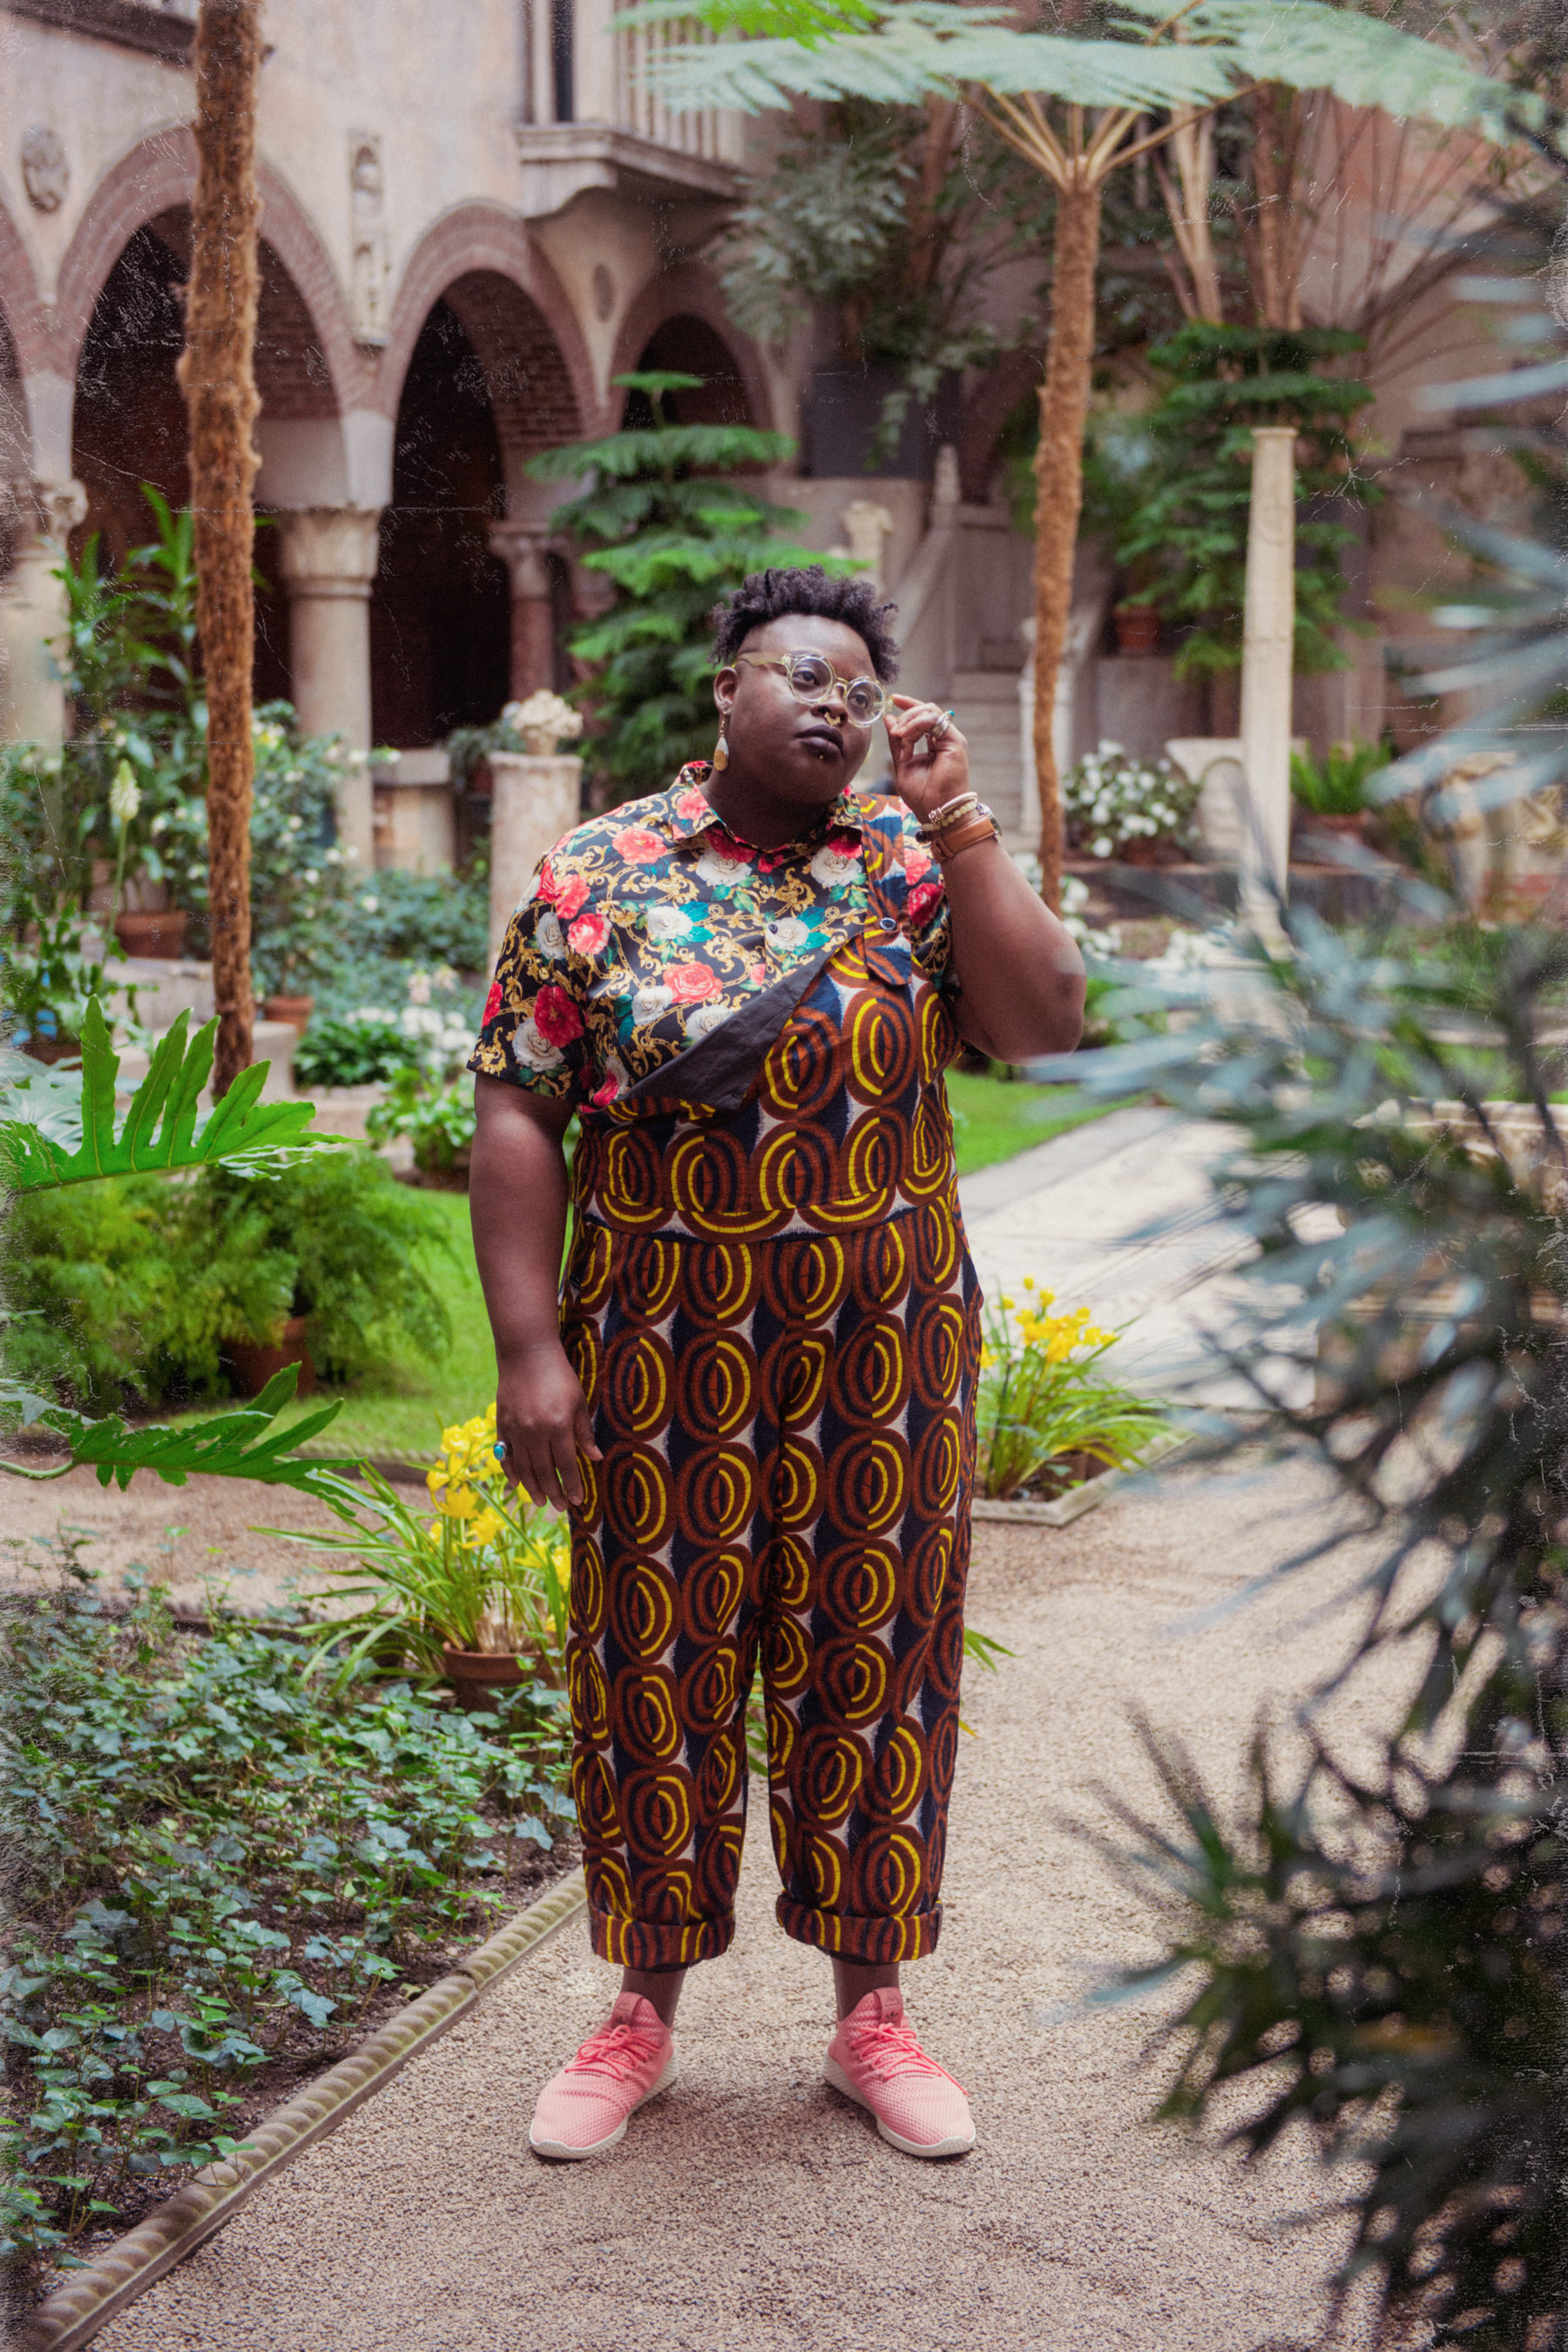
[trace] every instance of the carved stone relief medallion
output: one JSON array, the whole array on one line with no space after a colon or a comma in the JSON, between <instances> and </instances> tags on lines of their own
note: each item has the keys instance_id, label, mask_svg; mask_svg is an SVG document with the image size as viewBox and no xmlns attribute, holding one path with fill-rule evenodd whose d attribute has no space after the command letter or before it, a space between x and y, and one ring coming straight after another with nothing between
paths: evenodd
<instances>
[{"instance_id":1,"label":"carved stone relief medallion","mask_svg":"<svg viewBox=\"0 0 1568 2352\"><path fill-rule=\"evenodd\" d=\"M52 128L36 124L24 134L21 151L23 178L30 202L39 211L48 213L58 209L66 198L69 183L69 164L60 139Z\"/></svg>"}]
</instances>

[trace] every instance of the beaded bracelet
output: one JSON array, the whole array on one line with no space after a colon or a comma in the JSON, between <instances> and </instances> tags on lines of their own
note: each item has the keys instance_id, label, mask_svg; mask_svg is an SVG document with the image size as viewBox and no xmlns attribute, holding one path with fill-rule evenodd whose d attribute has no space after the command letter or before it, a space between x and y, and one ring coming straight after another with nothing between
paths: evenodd
<instances>
[{"instance_id":1,"label":"beaded bracelet","mask_svg":"<svg viewBox=\"0 0 1568 2352\"><path fill-rule=\"evenodd\" d=\"M924 822L917 830L917 839L926 843L931 843L942 834L973 814L982 807L978 793L971 791L958 796L930 813Z\"/></svg>"}]
</instances>

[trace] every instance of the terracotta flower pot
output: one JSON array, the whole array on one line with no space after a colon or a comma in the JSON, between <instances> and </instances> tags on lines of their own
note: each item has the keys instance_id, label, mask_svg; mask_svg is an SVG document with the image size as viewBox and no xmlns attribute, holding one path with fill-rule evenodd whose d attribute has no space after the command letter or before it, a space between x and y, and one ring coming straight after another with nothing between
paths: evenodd
<instances>
[{"instance_id":1,"label":"terracotta flower pot","mask_svg":"<svg viewBox=\"0 0 1568 2352\"><path fill-rule=\"evenodd\" d=\"M188 915L182 908L150 911L126 911L117 917L114 931L126 956L178 960L184 956Z\"/></svg>"},{"instance_id":2,"label":"terracotta flower pot","mask_svg":"<svg viewBox=\"0 0 1568 2352\"><path fill-rule=\"evenodd\" d=\"M461 1706L471 1712L489 1708L495 1692L513 1688L536 1678L537 1665L528 1654L472 1651L444 1643L442 1652L447 1678Z\"/></svg>"},{"instance_id":3,"label":"terracotta flower pot","mask_svg":"<svg viewBox=\"0 0 1568 2352\"><path fill-rule=\"evenodd\" d=\"M273 1376L295 1362L300 1367L296 1393L304 1398L315 1390L317 1376L306 1340L306 1318L295 1315L283 1324L278 1344L268 1345L239 1339L227 1340L224 1351L233 1366L236 1384L241 1395L258 1396Z\"/></svg>"},{"instance_id":4,"label":"terracotta flower pot","mask_svg":"<svg viewBox=\"0 0 1568 2352\"><path fill-rule=\"evenodd\" d=\"M57 1036L53 1038L31 1036L22 1049L29 1057L49 1066L79 1056L80 1053L80 1041L75 1038Z\"/></svg>"},{"instance_id":5,"label":"terracotta flower pot","mask_svg":"<svg viewBox=\"0 0 1568 2352\"><path fill-rule=\"evenodd\" d=\"M314 1005L313 995L294 995L279 993L267 996L262 1003L263 1016L270 1021L287 1023L295 1029L297 1034L302 1034L310 1020Z\"/></svg>"},{"instance_id":6,"label":"terracotta flower pot","mask_svg":"<svg viewBox=\"0 0 1568 2352\"><path fill-rule=\"evenodd\" d=\"M1119 654L1125 656L1149 656L1157 652L1162 618L1156 607L1129 600L1118 605L1113 610Z\"/></svg>"}]
</instances>

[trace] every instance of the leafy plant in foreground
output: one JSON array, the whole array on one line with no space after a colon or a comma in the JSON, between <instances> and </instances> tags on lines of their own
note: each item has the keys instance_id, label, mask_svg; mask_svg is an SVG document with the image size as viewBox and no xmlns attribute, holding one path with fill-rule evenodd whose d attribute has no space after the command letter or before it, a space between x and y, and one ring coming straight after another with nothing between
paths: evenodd
<instances>
[{"instance_id":1,"label":"leafy plant in foreground","mask_svg":"<svg viewBox=\"0 0 1568 2352\"><path fill-rule=\"evenodd\" d=\"M1257 2153L1300 2118L1329 2164L1346 2166L1356 2243L1342 2277L1374 2273L1386 2341L1524 2352L1561 2344L1568 2298L1563 2182L1568 2172L1568 1554L1561 1537L1565 1510L1568 1150L1549 1101L1562 1071L1542 1010L1568 979L1568 950L1552 935L1504 938L1487 970L1403 963L1373 942L1360 951L1303 912L1289 914L1289 958L1244 949L1159 991L1126 986L1123 1024L1179 1000L1184 1020L1098 1057L1095 1088L1152 1083L1182 1111L1231 1127L1236 1145L1214 1173L1225 1211L1258 1251L1227 1365L1265 1414L1268 1444L1316 1455L1356 1507L1352 1531L1374 1540L1359 1633L1336 1684L1392 1649L1418 1667L1410 1706L1359 1771L1333 1756L1303 1707L1310 1762L1287 1773L1260 1730L1241 1817L1225 1821L1173 1740L1152 1742L1175 1821L1142 1821L1112 1801L1135 1842L1119 1865L1156 1902L1166 1926L1163 1957L1123 1981L1180 1984L1175 2017L1159 2039L1181 2053L1163 2113L1197 2121L1227 2083L1246 2085L1245 2114L1229 2137ZM1281 1574L1327 1555L1346 1537L1343 1517L1309 1538ZM1254 1435L1207 1416L1216 1451Z\"/></svg>"}]
</instances>

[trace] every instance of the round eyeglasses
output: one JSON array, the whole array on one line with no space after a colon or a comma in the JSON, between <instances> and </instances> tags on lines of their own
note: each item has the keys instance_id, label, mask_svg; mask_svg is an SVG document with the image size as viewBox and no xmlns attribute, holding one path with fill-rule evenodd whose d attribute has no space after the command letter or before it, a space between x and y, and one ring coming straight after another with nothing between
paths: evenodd
<instances>
[{"instance_id":1,"label":"round eyeglasses","mask_svg":"<svg viewBox=\"0 0 1568 2352\"><path fill-rule=\"evenodd\" d=\"M800 651L778 656L760 656L742 653L735 656L734 667L749 666L783 672L792 694L803 704L813 705L827 701L835 686L841 688L847 716L854 725L868 728L885 714L890 698L879 681L868 677L846 678L837 672L824 655L812 651Z\"/></svg>"}]
</instances>

